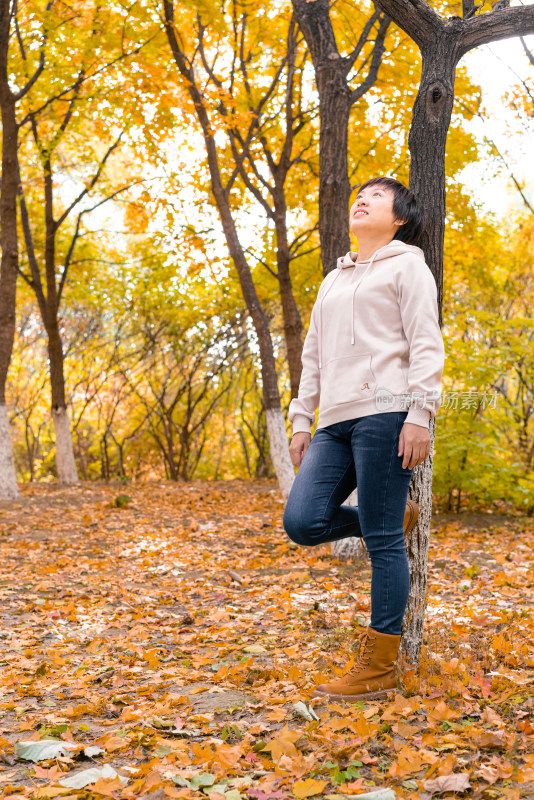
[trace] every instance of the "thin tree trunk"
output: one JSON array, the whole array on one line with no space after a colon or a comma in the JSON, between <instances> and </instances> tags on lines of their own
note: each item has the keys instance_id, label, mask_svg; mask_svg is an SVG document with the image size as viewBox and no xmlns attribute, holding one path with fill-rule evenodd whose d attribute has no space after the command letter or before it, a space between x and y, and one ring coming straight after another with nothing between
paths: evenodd
<instances>
[{"instance_id":1,"label":"thin tree trunk","mask_svg":"<svg viewBox=\"0 0 534 800\"><path fill-rule=\"evenodd\" d=\"M252 473L250 465L248 450L245 437L244 436L242 428L238 428L238 432L244 453L247 470L250 479L252 477Z\"/></svg>"},{"instance_id":2,"label":"thin tree trunk","mask_svg":"<svg viewBox=\"0 0 534 800\"><path fill-rule=\"evenodd\" d=\"M36 441L30 426L29 419L28 417L25 421L25 436L27 455L30 482L34 482L35 476L35 463ZM30 441L30 434L32 434L32 441Z\"/></svg>"},{"instance_id":3,"label":"thin tree trunk","mask_svg":"<svg viewBox=\"0 0 534 800\"><path fill-rule=\"evenodd\" d=\"M72 485L78 483L78 476L73 449L70 422L66 408L62 407L56 407L52 409L52 417L55 435L56 464L58 472L58 478L61 483Z\"/></svg>"},{"instance_id":4,"label":"thin tree trunk","mask_svg":"<svg viewBox=\"0 0 534 800\"><path fill-rule=\"evenodd\" d=\"M71 429L66 407L66 398L64 372L64 356L58 317L59 302L56 284L55 255L55 241L57 229L53 214L53 189L51 165L49 160L43 164L45 195L45 220L46 234L44 255L47 291L46 296L46 313L44 321L48 337L48 347L51 389L51 411L56 439L56 450L55 454L58 478L63 484L77 484L79 479L75 460Z\"/></svg>"},{"instance_id":5,"label":"thin tree trunk","mask_svg":"<svg viewBox=\"0 0 534 800\"><path fill-rule=\"evenodd\" d=\"M345 64L339 53L330 17L330 0L318 0L312 3L301 0L293 0L293 6L301 29L308 44L312 58L319 100L320 126L319 149L319 229L323 275L327 274L335 267L338 257L350 249L348 218L351 189L348 173L348 126L350 113L353 103L346 78L347 72Z\"/></svg>"},{"instance_id":6,"label":"thin tree trunk","mask_svg":"<svg viewBox=\"0 0 534 800\"><path fill-rule=\"evenodd\" d=\"M282 494L287 497L295 474L289 455L288 440L282 413L278 386L274 351L267 317L257 295L249 266L247 262L237 233L227 197L218 179L218 170L213 169L213 159L208 155L212 177L212 189L218 208L230 253L236 267L246 305L252 319L259 345L261 368L263 402L268 426L271 458ZM284 442L280 435L281 429L279 419L284 423Z\"/></svg>"},{"instance_id":7,"label":"thin tree trunk","mask_svg":"<svg viewBox=\"0 0 534 800\"><path fill-rule=\"evenodd\" d=\"M288 444L285 420L284 416L280 407L265 410L266 421L269 435L270 449L270 454L274 469L277 476L284 500L287 500L295 475L293 467L290 461L285 457L288 450Z\"/></svg>"},{"instance_id":8,"label":"thin tree trunk","mask_svg":"<svg viewBox=\"0 0 534 800\"><path fill-rule=\"evenodd\" d=\"M102 437L100 441L101 463L101 476L105 481L109 480L110 471L109 466L109 459L107 441L107 430Z\"/></svg>"},{"instance_id":9,"label":"thin tree trunk","mask_svg":"<svg viewBox=\"0 0 534 800\"><path fill-rule=\"evenodd\" d=\"M438 299L439 324L442 325L443 281L443 255L445 220L445 148L454 99L455 70L458 56L449 38L445 36L436 42L436 49L423 50L421 82L414 106L409 138L409 145L411 158L409 187L419 200L427 215L427 225L421 244L427 262L436 280ZM419 505L420 513L417 524L410 534L407 549L410 567L410 594L403 625L401 655L410 665L419 663L422 647L426 600L429 537L432 506L433 451L436 419L430 424L431 440L431 456L414 469L410 485L409 496Z\"/></svg>"},{"instance_id":10,"label":"thin tree trunk","mask_svg":"<svg viewBox=\"0 0 534 800\"><path fill-rule=\"evenodd\" d=\"M11 13L11 4L3 0L0 6L0 102L2 129L2 166L0 200L0 239L1 255L0 278L0 498L5 500L18 498L18 491L13 456L11 435L6 404L6 390L7 376L13 347L16 319L16 289L18 270L17 201L18 184L17 153L18 128L15 111L15 99L10 89L8 79L8 54Z\"/></svg>"},{"instance_id":11,"label":"thin tree trunk","mask_svg":"<svg viewBox=\"0 0 534 800\"><path fill-rule=\"evenodd\" d=\"M53 313L53 318L47 326L49 364L51 388L51 412L55 434L55 456L58 478L61 483L72 485L78 483L78 474L74 454L71 427L66 406L64 372L64 356L57 318Z\"/></svg>"},{"instance_id":12,"label":"thin tree trunk","mask_svg":"<svg viewBox=\"0 0 534 800\"><path fill-rule=\"evenodd\" d=\"M429 424L431 443L430 455L424 462L414 469L410 485L410 497L418 503L420 512L416 525L405 539L410 571L410 590L408 602L403 622L403 634L401 642L401 654L407 665L414 665L419 663L423 638L423 631L426 602L428 555L430 524L432 509L432 484L435 426L435 418Z\"/></svg>"},{"instance_id":13,"label":"thin tree trunk","mask_svg":"<svg viewBox=\"0 0 534 800\"><path fill-rule=\"evenodd\" d=\"M299 311L295 301L290 271L291 255L287 235L287 210L283 186L279 191L275 190L274 202L275 208L274 215L277 238L277 270L280 292L288 368L290 380L291 398L297 397L302 369L301 359L303 326Z\"/></svg>"},{"instance_id":14,"label":"thin tree trunk","mask_svg":"<svg viewBox=\"0 0 534 800\"><path fill-rule=\"evenodd\" d=\"M15 470L9 419L6 405L2 402L0 405L0 500L7 500L16 499L19 495L15 475Z\"/></svg>"}]
</instances>

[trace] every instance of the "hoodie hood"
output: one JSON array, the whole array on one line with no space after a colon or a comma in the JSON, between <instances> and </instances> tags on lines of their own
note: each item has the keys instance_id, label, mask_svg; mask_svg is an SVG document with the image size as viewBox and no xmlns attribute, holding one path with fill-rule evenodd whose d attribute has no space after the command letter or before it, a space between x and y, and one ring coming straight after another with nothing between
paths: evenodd
<instances>
[{"instance_id":1,"label":"hoodie hood","mask_svg":"<svg viewBox=\"0 0 534 800\"><path fill-rule=\"evenodd\" d=\"M408 244L399 240L392 240L386 245L378 249L367 261L363 261L363 263L378 261L388 258L406 253L411 253L424 260L424 254L422 249L417 246ZM337 258L337 269L352 268L356 265L357 252L349 251L345 256Z\"/></svg>"}]
</instances>

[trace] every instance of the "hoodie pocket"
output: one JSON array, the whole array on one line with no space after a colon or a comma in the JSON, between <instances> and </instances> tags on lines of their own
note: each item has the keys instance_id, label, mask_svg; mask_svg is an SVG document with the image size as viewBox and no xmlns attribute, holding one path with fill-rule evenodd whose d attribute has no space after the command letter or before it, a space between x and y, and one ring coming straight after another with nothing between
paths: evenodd
<instances>
[{"instance_id":1,"label":"hoodie pocket","mask_svg":"<svg viewBox=\"0 0 534 800\"><path fill-rule=\"evenodd\" d=\"M340 404L366 400L374 396L377 382L373 371L371 353L334 358L321 368L320 403L320 407L325 410Z\"/></svg>"}]
</instances>

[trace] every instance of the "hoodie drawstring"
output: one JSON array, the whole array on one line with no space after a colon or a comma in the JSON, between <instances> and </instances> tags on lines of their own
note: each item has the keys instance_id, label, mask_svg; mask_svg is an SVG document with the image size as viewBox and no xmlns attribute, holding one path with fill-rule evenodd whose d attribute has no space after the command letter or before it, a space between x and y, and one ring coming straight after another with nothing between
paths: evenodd
<instances>
[{"instance_id":1,"label":"hoodie drawstring","mask_svg":"<svg viewBox=\"0 0 534 800\"><path fill-rule=\"evenodd\" d=\"M421 248L413 245L409 245L399 240L392 240L391 242L375 251L371 258L367 267L358 281L353 291L352 298L351 344L355 345L355 294L361 283L377 256L381 259L390 258L405 253L410 253L424 260L424 254ZM319 307L319 343L318 347L319 363L319 369L322 369L322 355L323 351L322 342L322 305L326 296L341 273L343 267L347 267L351 265L346 261L347 257L352 261L352 252L349 251L344 257L338 259L337 273L335 277L321 299ZM358 263L352 262L354 268Z\"/></svg>"},{"instance_id":2,"label":"hoodie drawstring","mask_svg":"<svg viewBox=\"0 0 534 800\"><path fill-rule=\"evenodd\" d=\"M321 300L319 308L319 369L323 368L322 367L322 305L326 296L338 278L341 273L341 270L338 270L336 275L330 286L324 294Z\"/></svg>"},{"instance_id":3,"label":"hoodie drawstring","mask_svg":"<svg viewBox=\"0 0 534 800\"><path fill-rule=\"evenodd\" d=\"M371 267L378 251L376 251L371 258L369 263L363 274L357 283L353 291L352 300L352 319L351 323L352 327L351 336L351 345L355 345L355 296L356 292L368 271Z\"/></svg>"}]
</instances>

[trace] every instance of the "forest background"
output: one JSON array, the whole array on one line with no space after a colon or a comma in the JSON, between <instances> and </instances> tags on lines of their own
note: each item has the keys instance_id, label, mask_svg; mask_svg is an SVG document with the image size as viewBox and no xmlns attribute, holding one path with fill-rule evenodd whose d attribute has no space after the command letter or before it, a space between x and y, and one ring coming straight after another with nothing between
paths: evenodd
<instances>
[{"instance_id":1,"label":"forest background","mask_svg":"<svg viewBox=\"0 0 534 800\"><path fill-rule=\"evenodd\" d=\"M201 131L188 88L173 59L158 2L46 3L30 0L19 7L8 59L13 89L40 73L18 105L20 182L19 263L16 340L9 373L8 405L17 475L22 482L57 479L55 431L50 411L51 347L60 348L61 375L51 375L59 392L62 377L77 474L83 480L169 478L174 480L250 478L272 476L256 334L245 305L214 200ZM447 356L435 448L433 490L437 507L447 511L479 507L533 512L534 442L533 272L534 210L517 155L531 134L534 114L531 37L513 42L522 59L500 99L499 113L462 60L458 71L455 102L447 146L447 209L444 270L443 331ZM236 227L271 332L284 414L294 391L287 348L288 310L283 306L283 270L288 269L298 337L301 341L322 275L318 227L319 139L318 99L310 55L287 2L268 3L175 3L175 25L183 51L198 54L204 71L194 77L202 86ZM389 24L377 77L352 107L349 137L349 169L352 188L373 175L387 174L409 183L408 131L420 74L419 48L397 26ZM366 75L379 31L372 4L337 1L331 14L340 51L350 52L369 21L368 32L349 77ZM510 187L496 212L491 209L491 185ZM493 141L491 121L498 115L509 138ZM456 3L433 3L441 15L458 13Z\"/></svg>"}]
</instances>

